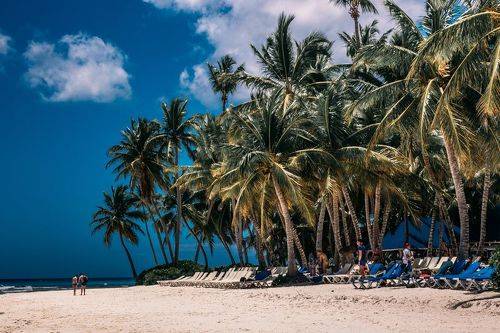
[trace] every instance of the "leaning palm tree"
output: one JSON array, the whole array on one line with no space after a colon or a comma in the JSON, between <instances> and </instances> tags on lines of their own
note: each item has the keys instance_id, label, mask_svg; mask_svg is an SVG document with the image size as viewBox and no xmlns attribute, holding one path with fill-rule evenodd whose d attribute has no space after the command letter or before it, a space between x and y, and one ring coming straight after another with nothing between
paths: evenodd
<instances>
[{"instance_id":1,"label":"leaning palm tree","mask_svg":"<svg viewBox=\"0 0 500 333\"><path fill-rule=\"evenodd\" d=\"M183 147L187 150L188 154L192 155L192 147L194 140L192 132L194 123L194 118L187 118L187 100L176 99L171 100L170 105L162 101L161 106L163 113L163 120L161 123L160 134L156 136L154 141L160 144L160 150L172 165L175 170L175 181L180 177L179 162L181 148ZM182 221L182 190L177 186L176 189L176 200L177 204L176 223L174 234L175 241L173 262L176 264L179 260L180 242L180 237Z\"/></svg>"},{"instance_id":2,"label":"leaning palm tree","mask_svg":"<svg viewBox=\"0 0 500 333\"><path fill-rule=\"evenodd\" d=\"M237 87L237 81L235 80L235 76L244 70L243 64L234 69L236 62L230 55L224 55L218 60L216 66L209 63L207 64L209 72L209 79L213 90L215 94L220 94L222 109L222 113L226 112L228 97L234 93Z\"/></svg>"},{"instance_id":3,"label":"leaning palm tree","mask_svg":"<svg viewBox=\"0 0 500 333\"><path fill-rule=\"evenodd\" d=\"M349 13L354 22L355 28L355 35L357 43L359 44L361 40L361 35L360 28L359 19L361 12L366 13L372 13L377 14L377 9L370 0L330 0L331 3L332 1L335 5L344 7L349 9Z\"/></svg>"},{"instance_id":4,"label":"leaning palm tree","mask_svg":"<svg viewBox=\"0 0 500 333\"><path fill-rule=\"evenodd\" d=\"M278 207L278 211L282 216L286 233L289 275L294 276L296 272L294 241L294 228L289 209L292 205L301 211L306 220L313 221L310 200L301 183L301 179L298 173L300 165L297 161L312 151L314 136L312 131L311 122L307 115L293 103L283 111L281 100L278 92L262 101L257 101L251 111L246 113L232 112L233 126L229 127L228 142L224 150L226 164L220 178L222 183L230 190L235 187L239 188L236 206L240 205L240 198L247 193L257 193L254 189L271 189Z\"/></svg>"},{"instance_id":5,"label":"leaning palm tree","mask_svg":"<svg viewBox=\"0 0 500 333\"><path fill-rule=\"evenodd\" d=\"M160 215L154 201L155 185L165 186L167 184L163 175L164 166L159 157L160 153L154 139L157 134L159 129L158 125L141 118L138 121L132 120L130 126L122 132L122 138L120 143L111 147L108 151L110 159L106 167L114 166L113 171L117 174L117 178L129 178L131 188L138 189L139 195L150 214L150 218ZM165 263L169 262L168 261L160 234L159 229L155 228L161 252ZM167 232L165 227L163 231Z\"/></svg>"},{"instance_id":6,"label":"leaning palm tree","mask_svg":"<svg viewBox=\"0 0 500 333\"><path fill-rule=\"evenodd\" d=\"M100 231L104 231L104 244L110 247L113 234L118 234L121 244L129 262L134 279L137 279L137 273L130 253L125 243L126 240L134 245L138 245L138 233L143 233L141 227L134 220L147 218L142 211L137 209L138 199L128 192L128 187L120 185L117 188L111 187L111 194L104 192L104 200L105 206L99 206L97 211L93 214L93 221L91 222L92 230L92 234Z\"/></svg>"}]
</instances>

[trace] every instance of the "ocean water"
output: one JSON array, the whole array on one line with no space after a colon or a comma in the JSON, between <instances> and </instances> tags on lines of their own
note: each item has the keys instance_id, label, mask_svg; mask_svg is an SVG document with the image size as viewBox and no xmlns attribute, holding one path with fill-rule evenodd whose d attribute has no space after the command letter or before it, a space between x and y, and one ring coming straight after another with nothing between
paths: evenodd
<instances>
[{"instance_id":1,"label":"ocean water","mask_svg":"<svg viewBox=\"0 0 500 333\"><path fill-rule=\"evenodd\" d=\"M69 278L51 278L29 279L0 279L0 288L11 286L17 288L32 287L34 291L53 290L71 288L71 277ZM124 287L135 285L135 280L131 278L95 278L89 277L88 288Z\"/></svg>"}]
</instances>

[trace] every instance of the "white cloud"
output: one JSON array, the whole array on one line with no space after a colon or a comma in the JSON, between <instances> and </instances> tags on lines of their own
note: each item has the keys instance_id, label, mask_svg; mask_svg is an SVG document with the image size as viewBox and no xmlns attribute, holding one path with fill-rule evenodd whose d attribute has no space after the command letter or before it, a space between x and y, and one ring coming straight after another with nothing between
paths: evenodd
<instances>
[{"instance_id":1,"label":"white cloud","mask_svg":"<svg viewBox=\"0 0 500 333\"><path fill-rule=\"evenodd\" d=\"M11 37L8 36L1 33L0 34L0 55L5 55L9 52L10 48L10 45Z\"/></svg>"},{"instance_id":2,"label":"white cloud","mask_svg":"<svg viewBox=\"0 0 500 333\"><path fill-rule=\"evenodd\" d=\"M43 42L31 42L24 55L30 65L25 78L33 88L41 89L43 98L55 102L66 101L83 101L110 102L118 98L128 98L131 94L131 88L129 82L130 76L124 68L125 55L117 48L111 44L107 43L100 38L79 33L75 35L65 35L55 44Z\"/></svg>"},{"instance_id":3,"label":"white cloud","mask_svg":"<svg viewBox=\"0 0 500 333\"><path fill-rule=\"evenodd\" d=\"M260 46L275 28L278 16L283 12L296 15L292 27L292 32L295 39L303 39L310 31L320 30L337 43L333 46L335 62L346 62L344 45L337 41L338 32L346 31L353 33L353 23L346 9L335 6L327 0L225 0L143 0L153 3L160 8L173 8L198 13L199 17L196 24L197 32L204 35L214 47L214 52L207 61L212 61L225 54L230 54L240 63L245 63L247 70L257 72L259 68L254 56L249 46L250 43ZM183 72L181 79L194 96L204 102L209 101L206 83L196 81L206 79L207 75L203 64L193 66L193 75ZM423 13L424 5L422 0L397 0L396 2L414 18L418 18ZM381 14L375 17L379 20L379 29L384 32L393 26L389 16L382 4L382 0L375 0L376 4ZM363 15L361 21L365 25L375 18L373 15ZM205 74L200 73L205 70Z\"/></svg>"},{"instance_id":4,"label":"white cloud","mask_svg":"<svg viewBox=\"0 0 500 333\"><path fill-rule=\"evenodd\" d=\"M185 68L181 73L179 77L179 83L182 88L188 90L192 94L203 104L207 106L212 106L216 105L218 100L212 91L211 85L209 81L208 73L206 69L204 64L199 64L192 67L192 76Z\"/></svg>"},{"instance_id":5,"label":"white cloud","mask_svg":"<svg viewBox=\"0 0 500 333\"><path fill-rule=\"evenodd\" d=\"M160 9L172 8L180 10L197 11L202 11L208 8L214 8L220 6L225 2L222 0L143 0L143 2L152 4L154 6Z\"/></svg>"}]
</instances>

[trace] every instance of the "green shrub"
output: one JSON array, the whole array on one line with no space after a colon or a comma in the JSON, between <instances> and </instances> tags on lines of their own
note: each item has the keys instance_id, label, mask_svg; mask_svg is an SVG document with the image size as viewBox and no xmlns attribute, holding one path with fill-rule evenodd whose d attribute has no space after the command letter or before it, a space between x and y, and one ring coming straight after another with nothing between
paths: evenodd
<instances>
[{"instance_id":1,"label":"green shrub","mask_svg":"<svg viewBox=\"0 0 500 333\"><path fill-rule=\"evenodd\" d=\"M201 266L195 262L188 260L180 260L176 266L171 264L165 265L159 265L149 269L143 271L139 275L136 281L136 285L151 285L155 284L160 280L166 280L175 279L181 276L186 275L193 275L197 271L203 270L202 266Z\"/></svg>"},{"instance_id":2,"label":"green shrub","mask_svg":"<svg viewBox=\"0 0 500 333\"><path fill-rule=\"evenodd\" d=\"M153 285L157 283L157 281L162 280L168 280L175 279L183 275L181 272L181 270L176 267L170 267L165 269L158 268L160 269L154 269L150 271L145 274L143 284L146 285Z\"/></svg>"},{"instance_id":3,"label":"green shrub","mask_svg":"<svg viewBox=\"0 0 500 333\"><path fill-rule=\"evenodd\" d=\"M495 266L495 272L492 279L493 284L495 289L500 289L500 247L498 247L494 252L490 259L490 264Z\"/></svg>"}]
</instances>

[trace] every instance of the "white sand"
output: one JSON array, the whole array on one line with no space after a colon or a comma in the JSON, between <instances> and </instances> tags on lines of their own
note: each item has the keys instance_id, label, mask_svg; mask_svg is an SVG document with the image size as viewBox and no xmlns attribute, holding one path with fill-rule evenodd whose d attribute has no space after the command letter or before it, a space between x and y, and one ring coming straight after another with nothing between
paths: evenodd
<instances>
[{"instance_id":1,"label":"white sand","mask_svg":"<svg viewBox=\"0 0 500 333\"><path fill-rule=\"evenodd\" d=\"M461 291L424 289L388 288L364 291L355 290L351 285L320 285L314 286L243 290L227 290L184 287L180 288L152 286L117 289L89 289L86 296L73 296L71 291L56 291L0 295L0 332L194 332L306 332L463 332L499 332L500 318L500 294L491 292L476 295ZM451 309L457 302L491 297L492 299L472 301L455 309Z\"/></svg>"}]
</instances>

